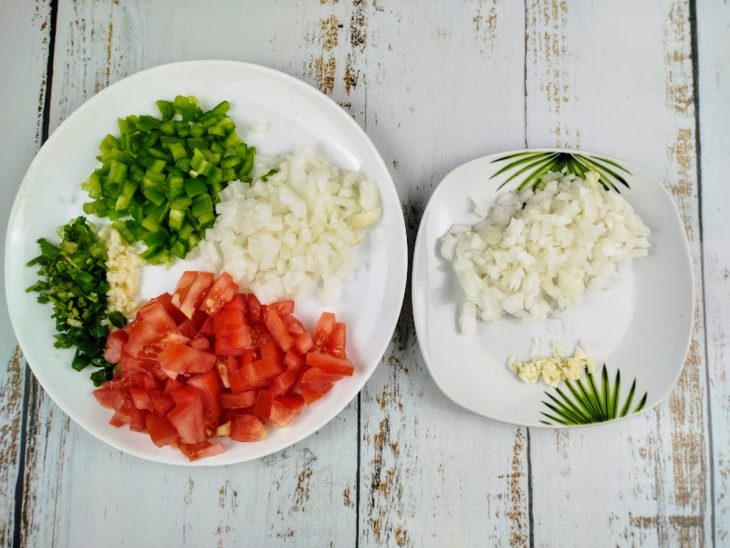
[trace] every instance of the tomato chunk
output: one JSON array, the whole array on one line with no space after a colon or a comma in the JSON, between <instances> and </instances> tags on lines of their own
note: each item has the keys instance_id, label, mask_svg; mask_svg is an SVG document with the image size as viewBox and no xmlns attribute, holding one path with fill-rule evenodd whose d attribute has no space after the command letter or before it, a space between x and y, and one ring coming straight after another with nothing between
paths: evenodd
<instances>
[{"instance_id":1,"label":"tomato chunk","mask_svg":"<svg viewBox=\"0 0 730 548\"><path fill-rule=\"evenodd\" d=\"M342 322L337 322L325 343L324 347L326 351L334 356L341 358L346 358L346 325Z\"/></svg>"},{"instance_id":2,"label":"tomato chunk","mask_svg":"<svg viewBox=\"0 0 730 548\"><path fill-rule=\"evenodd\" d=\"M167 417L171 424L175 427L182 442L193 444L202 442L206 440L204 413L202 398L200 398L196 401L186 401L178 403L168 414Z\"/></svg>"},{"instance_id":3,"label":"tomato chunk","mask_svg":"<svg viewBox=\"0 0 730 548\"><path fill-rule=\"evenodd\" d=\"M313 340L311 336L308 332L304 332L295 339L295 347L301 354L305 354L311 350L314 346Z\"/></svg>"},{"instance_id":4,"label":"tomato chunk","mask_svg":"<svg viewBox=\"0 0 730 548\"><path fill-rule=\"evenodd\" d=\"M246 295L247 303L247 307L249 319L252 324L260 323L263 321L262 306L260 302L253 293L251 293Z\"/></svg>"},{"instance_id":5,"label":"tomato chunk","mask_svg":"<svg viewBox=\"0 0 730 548\"><path fill-rule=\"evenodd\" d=\"M243 392L232 394L225 393L220 396L221 405L225 408L233 408L233 409L254 407L258 394L257 390Z\"/></svg>"},{"instance_id":6,"label":"tomato chunk","mask_svg":"<svg viewBox=\"0 0 730 548\"><path fill-rule=\"evenodd\" d=\"M254 383L258 381L270 379L272 377L282 372L283 370L282 366L278 364L270 357L267 357L245 365L241 368L241 372L244 383Z\"/></svg>"},{"instance_id":7,"label":"tomato chunk","mask_svg":"<svg viewBox=\"0 0 730 548\"><path fill-rule=\"evenodd\" d=\"M334 373L315 367L307 369L302 376L301 381L303 383L328 383L335 382L342 379L342 375Z\"/></svg>"},{"instance_id":8,"label":"tomato chunk","mask_svg":"<svg viewBox=\"0 0 730 548\"><path fill-rule=\"evenodd\" d=\"M165 415L174 408L175 404L174 400L167 394L160 390L151 390L149 393L152 403L153 411L159 415Z\"/></svg>"},{"instance_id":9,"label":"tomato chunk","mask_svg":"<svg viewBox=\"0 0 730 548\"><path fill-rule=\"evenodd\" d=\"M178 436L177 431L175 428L166 417L152 413L148 413L145 417L145 423L147 432L155 445L162 447L168 445L174 445Z\"/></svg>"},{"instance_id":10,"label":"tomato chunk","mask_svg":"<svg viewBox=\"0 0 730 548\"><path fill-rule=\"evenodd\" d=\"M319 368L326 371L337 374L346 376L350 376L354 373L354 368L351 362L345 358L339 358L326 353L313 351L306 355L306 364L310 366Z\"/></svg>"},{"instance_id":11,"label":"tomato chunk","mask_svg":"<svg viewBox=\"0 0 730 548\"><path fill-rule=\"evenodd\" d=\"M192 318L194 313L203 299L213 282L214 276L211 272L198 272L195 279L188 289L179 306L180 311L188 318Z\"/></svg>"},{"instance_id":12,"label":"tomato chunk","mask_svg":"<svg viewBox=\"0 0 730 548\"><path fill-rule=\"evenodd\" d=\"M269 417L271 411L271 407L274 395L273 391L267 390L260 390L257 397L254 407L254 414L260 418L264 419Z\"/></svg>"},{"instance_id":13,"label":"tomato chunk","mask_svg":"<svg viewBox=\"0 0 730 548\"><path fill-rule=\"evenodd\" d=\"M117 396L116 391L105 387L106 386L102 386L93 390L93 395L102 406L109 409L113 409L115 401Z\"/></svg>"},{"instance_id":14,"label":"tomato chunk","mask_svg":"<svg viewBox=\"0 0 730 548\"><path fill-rule=\"evenodd\" d=\"M333 383L329 382L321 382L319 383L300 383L302 397L307 404L311 404L319 399L333 388Z\"/></svg>"},{"instance_id":15,"label":"tomato chunk","mask_svg":"<svg viewBox=\"0 0 730 548\"><path fill-rule=\"evenodd\" d=\"M275 309L268 307L265 314L264 322L272 337L282 350L287 351L294 343L293 337L289 334L285 324Z\"/></svg>"},{"instance_id":16,"label":"tomato chunk","mask_svg":"<svg viewBox=\"0 0 730 548\"><path fill-rule=\"evenodd\" d=\"M244 414L236 414L231 419L231 431L230 435L231 439L241 442L252 442L259 441L265 438L266 434L266 430L263 422L254 415Z\"/></svg>"},{"instance_id":17,"label":"tomato chunk","mask_svg":"<svg viewBox=\"0 0 730 548\"><path fill-rule=\"evenodd\" d=\"M140 387L130 387L129 391L134 403L136 408L142 410L153 410L152 401L147 391Z\"/></svg>"},{"instance_id":18,"label":"tomato chunk","mask_svg":"<svg viewBox=\"0 0 730 548\"><path fill-rule=\"evenodd\" d=\"M187 382L189 386L194 386L202 393L204 409L206 417L206 424L213 428L217 427L221 412L221 406L220 399L223 388L220 379L216 370L212 369L206 373L191 376Z\"/></svg>"},{"instance_id":19,"label":"tomato chunk","mask_svg":"<svg viewBox=\"0 0 730 548\"><path fill-rule=\"evenodd\" d=\"M291 349L286 354L284 358L283 363L286 369L293 372L298 372L305 367L305 361L304 356L295 350Z\"/></svg>"},{"instance_id":20,"label":"tomato chunk","mask_svg":"<svg viewBox=\"0 0 730 548\"><path fill-rule=\"evenodd\" d=\"M335 326L336 318L334 314L330 312L323 312L318 321L315 328L314 345L318 348L323 348L329 336L332 332Z\"/></svg>"},{"instance_id":21,"label":"tomato chunk","mask_svg":"<svg viewBox=\"0 0 730 548\"><path fill-rule=\"evenodd\" d=\"M276 395L281 395L288 391L295 383L297 379L297 374L292 371L285 371L273 378L270 385L270 390Z\"/></svg>"},{"instance_id":22,"label":"tomato chunk","mask_svg":"<svg viewBox=\"0 0 730 548\"><path fill-rule=\"evenodd\" d=\"M161 335L168 332L178 332L177 324L160 302L152 301L137 312L137 321L141 321L149 324Z\"/></svg>"},{"instance_id":23,"label":"tomato chunk","mask_svg":"<svg viewBox=\"0 0 730 548\"><path fill-rule=\"evenodd\" d=\"M214 315L235 296L238 290L238 286L231 276L224 271L212 284L205 295L200 306L202 311L210 315Z\"/></svg>"},{"instance_id":24,"label":"tomato chunk","mask_svg":"<svg viewBox=\"0 0 730 548\"><path fill-rule=\"evenodd\" d=\"M185 296L197 277L197 271L185 271L179 281L171 298L171 303L179 309Z\"/></svg>"},{"instance_id":25,"label":"tomato chunk","mask_svg":"<svg viewBox=\"0 0 730 548\"><path fill-rule=\"evenodd\" d=\"M119 330L113 331L107 338L105 347L104 358L108 363L116 364L120 362L123 348L128 341L129 338L127 333L120 329Z\"/></svg>"},{"instance_id":26,"label":"tomato chunk","mask_svg":"<svg viewBox=\"0 0 730 548\"><path fill-rule=\"evenodd\" d=\"M293 314L295 305L293 300L280 300L282 301L277 301L268 305L268 308L272 308L281 316Z\"/></svg>"},{"instance_id":27,"label":"tomato chunk","mask_svg":"<svg viewBox=\"0 0 730 548\"><path fill-rule=\"evenodd\" d=\"M274 425L281 427L288 425L290 421L300 413L305 403L303 397L297 394L286 394L275 398L272 402L271 410L269 418Z\"/></svg>"},{"instance_id":28,"label":"tomato chunk","mask_svg":"<svg viewBox=\"0 0 730 548\"><path fill-rule=\"evenodd\" d=\"M212 369L216 362L216 355L196 349L184 344L176 343L171 346L159 354L159 363L163 370L174 373L204 373Z\"/></svg>"},{"instance_id":29,"label":"tomato chunk","mask_svg":"<svg viewBox=\"0 0 730 548\"><path fill-rule=\"evenodd\" d=\"M211 443L207 440L200 443L192 444L181 443L179 446L181 452L187 456L190 461L194 461L202 458L216 455L222 453L224 450L224 446L220 443Z\"/></svg>"}]
</instances>

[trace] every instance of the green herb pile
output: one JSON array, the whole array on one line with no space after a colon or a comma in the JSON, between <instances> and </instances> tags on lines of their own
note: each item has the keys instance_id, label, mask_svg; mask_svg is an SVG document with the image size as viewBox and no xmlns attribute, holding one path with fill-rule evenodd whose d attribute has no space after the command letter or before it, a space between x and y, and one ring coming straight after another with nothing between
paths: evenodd
<instances>
[{"instance_id":1,"label":"green herb pile","mask_svg":"<svg viewBox=\"0 0 730 548\"><path fill-rule=\"evenodd\" d=\"M28 266L39 265L39 281L26 290L39 293L37 302L53 304L53 317L56 325L55 346L59 348L77 348L71 364L75 370L80 371L88 366L98 368L90 375L96 387L113 377L113 366L103 358L106 339L109 332L108 322L117 327L122 327L127 321L119 311L107 315L106 247L84 217L78 217L57 230L61 241L58 247L44 238L37 240L42 254L28 262Z\"/></svg>"},{"instance_id":2,"label":"green herb pile","mask_svg":"<svg viewBox=\"0 0 730 548\"><path fill-rule=\"evenodd\" d=\"M118 120L120 136L107 135L100 144L101 155L97 157L101 164L82 185L94 201L84 204L84 213L111 218L114 227L129 244L139 240L148 246L141 255L150 264L170 263L176 258L183 258L203 238L205 230L214 224L218 193L232 180L250 181L256 148L247 146L236 132L234 123L226 114L230 107L226 100L205 113L195 97L177 96L174 101L158 100L157 105L162 118L146 115L133 115Z\"/></svg>"}]
</instances>

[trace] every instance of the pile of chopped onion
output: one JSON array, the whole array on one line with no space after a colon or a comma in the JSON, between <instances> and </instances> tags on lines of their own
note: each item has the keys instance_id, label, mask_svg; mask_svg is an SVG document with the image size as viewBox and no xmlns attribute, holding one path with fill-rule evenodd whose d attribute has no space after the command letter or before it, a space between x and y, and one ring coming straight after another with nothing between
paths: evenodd
<instances>
[{"instance_id":1,"label":"pile of chopped onion","mask_svg":"<svg viewBox=\"0 0 730 548\"><path fill-rule=\"evenodd\" d=\"M365 239L365 229L381 217L380 198L377 186L357 172L342 170L324 160L308 148L297 148L293 153L277 157L257 159L252 183L232 182L219 194L221 201L216 207L218 215L214 226L208 230L199 247L201 260L213 271L228 271L239 284L255 292L264 303L285 297L295 297L318 288L320 298L327 303L337 302L341 297L344 282L360 265L353 250Z\"/></svg>"},{"instance_id":2,"label":"pile of chopped onion","mask_svg":"<svg viewBox=\"0 0 730 548\"><path fill-rule=\"evenodd\" d=\"M604 190L595 173L587 173L585 179L570 174L548 173L536 188L501 194L488 212L477 206L477 213L487 217L473 226L454 225L440 241L441 255L452 264L464 294L464 300L459 320L461 332L467 334L475 332L477 316L484 320L495 320L506 314L534 320L544 320L554 309L563 309L579 301L585 291L612 287L622 264L648 253L650 232L628 202L617 192Z\"/></svg>"}]
</instances>

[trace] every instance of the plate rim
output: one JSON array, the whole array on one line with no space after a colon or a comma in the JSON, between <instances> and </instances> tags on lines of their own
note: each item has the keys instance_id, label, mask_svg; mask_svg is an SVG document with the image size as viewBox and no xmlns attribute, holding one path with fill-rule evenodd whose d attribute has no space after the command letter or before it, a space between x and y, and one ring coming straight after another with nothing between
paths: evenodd
<instances>
[{"instance_id":1,"label":"plate rim","mask_svg":"<svg viewBox=\"0 0 730 548\"><path fill-rule=\"evenodd\" d=\"M363 128L356 122L354 118L330 97L306 82L285 72L252 62L221 59L199 59L159 64L136 72L118 80L88 98L61 122L49 136L33 157L15 194L6 227L4 262L4 287L9 319L18 345L34 377L55 404L76 424L93 437L118 450L144 460L161 464L186 467L212 467L233 465L253 461L284 450L311 436L331 422L338 415L358 396L365 384L383 362L383 358L391 341L401 315L407 287L407 279L410 271L407 235L401 200L391 174L379 151ZM372 152L377 163L387 177L384 185L400 207L394 211L398 233L391 236L397 240L404 251L403 267L396 282L399 286L398 312L386 326L390 335L376 354L380 356L369 372L363 372L359 377L352 397L336 405L321 423L292 438L279 447L254 455L222 462L209 462L206 458L195 461L180 460L172 461L163 456L159 458L125 446L103 433L97 433L89 427L55 397L57 390L48 388L44 373L39 374L22 349L31 343L19 334L15 313L16 309L10 297L9 277L10 229L15 223L25 190L29 183L29 175L42 160L45 151L64 135L68 120L75 116L79 111L104 99L110 91L121 84L149 77L151 73L167 70L177 67L189 67L198 65L212 65L244 67L282 80L298 89L302 95L324 100L341 117L338 121L349 125L362 138L364 146Z\"/></svg>"},{"instance_id":2,"label":"plate rim","mask_svg":"<svg viewBox=\"0 0 730 548\"><path fill-rule=\"evenodd\" d=\"M660 180L645 170L630 162L605 154L584 149L559 147L536 147L506 150L483 155L461 163L449 171L434 188L421 216L411 259L411 291L412 313L419 349L433 382L450 401L469 412L500 423L529 428L538 428L547 430L587 428L600 427L638 417L656 408L664 402L674 388L685 366L691 345L696 313L696 281L690 245L682 218L672 194ZM542 152L575 153L601 157L617 162L642 174L654 182L669 199L674 214L682 229L683 252L689 268L691 299L692 305L689 317L690 328L687 334L681 367L675 372L673 381L669 387L651 406L645 407L638 412L605 421L586 424L569 425L540 423L534 424L494 417L462 403L452 396L439 381L434 373L430 355L424 348L418 322L416 318L416 289L413 282L421 254L427 250L427 245L423 243L425 228L425 219L433 207L443 183L456 171L467 164L491 158L496 158L523 152Z\"/></svg>"}]
</instances>

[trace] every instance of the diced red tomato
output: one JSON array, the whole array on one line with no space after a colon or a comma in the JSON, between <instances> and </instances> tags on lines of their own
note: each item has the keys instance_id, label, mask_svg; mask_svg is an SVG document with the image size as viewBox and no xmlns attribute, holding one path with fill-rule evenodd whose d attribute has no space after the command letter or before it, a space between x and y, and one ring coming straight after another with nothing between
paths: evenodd
<instances>
[{"instance_id":1,"label":"diced red tomato","mask_svg":"<svg viewBox=\"0 0 730 548\"><path fill-rule=\"evenodd\" d=\"M330 312L323 312L318 321L315 328L314 345L318 348L323 348L329 336L335 327L336 319L335 315Z\"/></svg>"},{"instance_id":2,"label":"diced red tomato","mask_svg":"<svg viewBox=\"0 0 730 548\"><path fill-rule=\"evenodd\" d=\"M272 341L260 346L260 355L262 359L267 358L271 358L277 365L277 366L281 367L282 362L284 355L278 346Z\"/></svg>"},{"instance_id":3,"label":"diced red tomato","mask_svg":"<svg viewBox=\"0 0 730 548\"><path fill-rule=\"evenodd\" d=\"M152 413L148 413L145 417L145 423L146 429L152 440L157 446L161 447L175 444L178 436L177 430L175 428L166 417Z\"/></svg>"},{"instance_id":4,"label":"diced red tomato","mask_svg":"<svg viewBox=\"0 0 730 548\"><path fill-rule=\"evenodd\" d=\"M266 328L263 324L255 324L250 327L252 341L252 345L256 347L260 347L268 342L272 341L271 336Z\"/></svg>"},{"instance_id":5,"label":"diced red tomato","mask_svg":"<svg viewBox=\"0 0 730 548\"><path fill-rule=\"evenodd\" d=\"M199 350L183 344L173 344L167 349L160 353L158 357L160 365L165 372L182 373L204 373L212 369L216 362L216 355Z\"/></svg>"},{"instance_id":6,"label":"diced red tomato","mask_svg":"<svg viewBox=\"0 0 730 548\"><path fill-rule=\"evenodd\" d=\"M300 413L305 403L303 397L297 394L286 394L275 398L272 402L270 415L269 418L274 425L281 427L288 425L291 420Z\"/></svg>"},{"instance_id":7,"label":"diced red tomato","mask_svg":"<svg viewBox=\"0 0 730 548\"><path fill-rule=\"evenodd\" d=\"M200 306L200 310L210 315L214 315L235 296L238 291L238 286L231 276L224 271L212 284L205 295Z\"/></svg>"},{"instance_id":8,"label":"diced red tomato","mask_svg":"<svg viewBox=\"0 0 730 548\"><path fill-rule=\"evenodd\" d=\"M306 355L306 364L312 367L316 367L329 372L350 377L354 372L354 368L351 362L345 358L339 358L326 353L313 351Z\"/></svg>"},{"instance_id":9,"label":"diced red tomato","mask_svg":"<svg viewBox=\"0 0 730 548\"><path fill-rule=\"evenodd\" d=\"M225 304L225 308L230 308L238 310L242 312L245 318L246 317L247 307L247 299L245 294L234 294L234 296Z\"/></svg>"},{"instance_id":10,"label":"diced red tomato","mask_svg":"<svg viewBox=\"0 0 730 548\"><path fill-rule=\"evenodd\" d=\"M128 333L129 339L127 343L124 347L124 352L135 358L144 358L146 348L159 340L161 334L150 322L140 321L135 321L131 326Z\"/></svg>"},{"instance_id":11,"label":"diced red tomato","mask_svg":"<svg viewBox=\"0 0 730 548\"><path fill-rule=\"evenodd\" d=\"M105 354L110 363L119 363L114 379L93 392L100 405L114 410L110 424L148 433L155 444L175 446L192 460L220 453L224 447L209 440L218 434L239 441L258 441L266 436L265 419L280 427L289 424L306 403L312 403L326 394L343 375L353 375L354 368L346 355L346 326L331 313L322 313L313 337L293 314L295 305L290 299L262 305L253 294L239 294L234 280L226 273L216 278L208 272L185 272L172 296L166 293L148 302L126 328L111 333L106 341Z\"/></svg>"},{"instance_id":12,"label":"diced red tomato","mask_svg":"<svg viewBox=\"0 0 730 548\"><path fill-rule=\"evenodd\" d=\"M147 392L144 388L138 387L130 387L129 391L134 403L136 408L142 410L153 410L152 400Z\"/></svg>"},{"instance_id":13,"label":"diced red tomato","mask_svg":"<svg viewBox=\"0 0 730 548\"><path fill-rule=\"evenodd\" d=\"M288 332L286 326L279 315L274 308L269 307L266 311L264 322L272 337L282 350L287 351L294 343L294 339Z\"/></svg>"},{"instance_id":14,"label":"diced red tomato","mask_svg":"<svg viewBox=\"0 0 730 548\"><path fill-rule=\"evenodd\" d=\"M214 317L215 343L215 348L216 354L228 356L239 356L246 348L251 346L252 340L249 328L244 322L244 312L236 308L231 308L225 307L219 314Z\"/></svg>"},{"instance_id":15,"label":"diced red tomato","mask_svg":"<svg viewBox=\"0 0 730 548\"><path fill-rule=\"evenodd\" d=\"M281 316L293 314L295 305L293 300L281 300L270 304L268 307L273 309Z\"/></svg>"},{"instance_id":16,"label":"diced red tomato","mask_svg":"<svg viewBox=\"0 0 730 548\"><path fill-rule=\"evenodd\" d=\"M171 303L179 309L185 296L197 277L198 272L194 271L185 271L183 274L176 287L174 293L171 298Z\"/></svg>"},{"instance_id":17,"label":"diced red tomato","mask_svg":"<svg viewBox=\"0 0 730 548\"><path fill-rule=\"evenodd\" d=\"M149 302L159 302L178 325L186 319L186 318L180 311L176 305L172 303L173 296L168 293L164 293L153 299Z\"/></svg>"},{"instance_id":18,"label":"diced red tomato","mask_svg":"<svg viewBox=\"0 0 730 548\"><path fill-rule=\"evenodd\" d=\"M253 324L261 323L263 321L262 306L260 302L252 292L246 295L248 315L250 322Z\"/></svg>"},{"instance_id":19,"label":"diced red tomato","mask_svg":"<svg viewBox=\"0 0 730 548\"><path fill-rule=\"evenodd\" d=\"M303 325L297 318L290 314L282 314L279 312L280 316L285 324L289 333L296 339L299 336L306 332L306 331Z\"/></svg>"},{"instance_id":20,"label":"diced red tomato","mask_svg":"<svg viewBox=\"0 0 730 548\"><path fill-rule=\"evenodd\" d=\"M208 317L202 325L201 325L199 333L208 337L213 336L215 332L214 327L214 322L212 317Z\"/></svg>"},{"instance_id":21,"label":"diced red tomato","mask_svg":"<svg viewBox=\"0 0 730 548\"><path fill-rule=\"evenodd\" d=\"M105 347L104 358L108 363L116 364L120 362L123 347L128 341L128 334L120 329L112 332L107 338Z\"/></svg>"},{"instance_id":22,"label":"diced red tomato","mask_svg":"<svg viewBox=\"0 0 730 548\"><path fill-rule=\"evenodd\" d=\"M137 386L143 388L147 391L157 389L158 387L158 382L152 375L145 372L138 372L131 375L135 382Z\"/></svg>"},{"instance_id":23,"label":"diced red tomato","mask_svg":"<svg viewBox=\"0 0 730 548\"><path fill-rule=\"evenodd\" d=\"M187 380L188 385L193 386L202 392L204 409L206 417L206 424L213 428L217 427L221 412L221 406L220 399L223 388L221 381L216 370L211 370L203 374L193 375Z\"/></svg>"},{"instance_id":24,"label":"diced red tomato","mask_svg":"<svg viewBox=\"0 0 730 548\"><path fill-rule=\"evenodd\" d=\"M295 346L299 353L303 355L310 351L314 347L314 343L312 338L310 334L306 331L295 338Z\"/></svg>"},{"instance_id":25,"label":"diced red tomato","mask_svg":"<svg viewBox=\"0 0 730 548\"><path fill-rule=\"evenodd\" d=\"M258 390L252 390L244 392L232 394L224 393L220 395L220 401L223 408L232 408L236 409L253 407L255 405L258 394Z\"/></svg>"},{"instance_id":26,"label":"diced red tomato","mask_svg":"<svg viewBox=\"0 0 730 548\"><path fill-rule=\"evenodd\" d=\"M245 414L236 414L231 419L231 432L230 436L233 440L241 442L252 442L259 441L265 438L266 434L266 430L263 422L253 415Z\"/></svg>"},{"instance_id":27,"label":"diced red tomato","mask_svg":"<svg viewBox=\"0 0 730 548\"><path fill-rule=\"evenodd\" d=\"M120 367L123 374L131 374L137 371L143 371L147 370L149 364L147 360L140 359L133 357L124 350L121 355L120 362Z\"/></svg>"},{"instance_id":28,"label":"diced red tomato","mask_svg":"<svg viewBox=\"0 0 730 548\"><path fill-rule=\"evenodd\" d=\"M305 361L304 356L295 350L291 348L286 354L284 358L283 363L286 369L293 372L298 373L301 369L305 367Z\"/></svg>"},{"instance_id":29,"label":"diced red tomato","mask_svg":"<svg viewBox=\"0 0 730 548\"><path fill-rule=\"evenodd\" d=\"M302 376L301 383L331 383L342 379L342 375L326 371L315 367L307 369Z\"/></svg>"},{"instance_id":30,"label":"diced red tomato","mask_svg":"<svg viewBox=\"0 0 730 548\"><path fill-rule=\"evenodd\" d=\"M205 295L213 282L214 276L211 272L198 272L195 279L188 289L179 306L180 311L188 318L192 318L194 313L205 296Z\"/></svg>"},{"instance_id":31,"label":"diced red tomato","mask_svg":"<svg viewBox=\"0 0 730 548\"><path fill-rule=\"evenodd\" d=\"M226 356L239 356L246 348L251 346L251 336L247 325L242 324L237 330L215 336L215 350L216 354Z\"/></svg>"},{"instance_id":32,"label":"diced red tomato","mask_svg":"<svg viewBox=\"0 0 730 548\"><path fill-rule=\"evenodd\" d=\"M326 341L324 347L325 351L337 357L342 358L346 358L346 324L342 322L337 322Z\"/></svg>"},{"instance_id":33,"label":"diced red tomato","mask_svg":"<svg viewBox=\"0 0 730 548\"><path fill-rule=\"evenodd\" d=\"M300 385L302 397L307 404L311 404L319 399L328 392L334 385L330 382L325 382L321 383L301 383Z\"/></svg>"},{"instance_id":34,"label":"diced red tomato","mask_svg":"<svg viewBox=\"0 0 730 548\"><path fill-rule=\"evenodd\" d=\"M166 382L165 386L164 391L165 394L169 394L175 390L176 390L183 387L183 384L175 379L169 378Z\"/></svg>"},{"instance_id":35,"label":"diced red tomato","mask_svg":"<svg viewBox=\"0 0 730 548\"><path fill-rule=\"evenodd\" d=\"M197 337L190 342L190 346L196 350L209 351L210 349L210 342L207 338L203 337Z\"/></svg>"},{"instance_id":36,"label":"diced red tomato","mask_svg":"<svg viewBox=\"0 0 730 548\"><path fill-rule=\"evenodd\" d=\"M167 418L176 429L180 438L183 443L198 443L206 441L206 437L204 411L202 396L195 401L177 403L173 410L168 413Z\"/></svg>"},{"instance_id":37,"label":"diced red tomato","mask_svg":"<svg viewBox=\"0 0 730 548\"><path fill-rule=\"evenodd\" d=\"M216 455L222 453L225 448L221 443L211 443L207 440L200 443L192 444L180 443L179 446L181 452L187 456L189 460L194 461L199 459Z\"/></svg>"},{"instance_id":38,"label":"diced red tomato","mask_svg":"<svg viewBox=\"0 0 730 548\"><path fill-rule=\"evenodd\" d=\"M137 312L137 321L141 321L152 326L157 333L161 334L169 332L178 332L177 325L173 318L168 314L164 306L159 301L152 301Z\"/></svg>"},{"instance_id":39,"label":"diced red tomato","mask_svg":"<svg viewBox=\"0 0 730 548\"><path fill-rule=\"evenodd\" d=\"M262 419L268 418L270 414L271 410L271 405L273 400L274 394L271 390L260 390L257 397L254 407L254 414L258 417Z\"/></svg>"},{"instance_id":40,"label":"diced red tomato","mask_svg":"<svg viewBox=\"0 0 730 548\"><path fill-rule=\"evenodd\" d=\"M106 384L102 386L93 390L93 395L102 406L109 409L113 409L116 399L116 391L108 388L107 389Z\"/></svg>"},{"instance_id":41,"label":"diced red tomato","mask_svg":"<svg viewBox=\"0 0 730 548\"><path fill-rule=\"evenodd\" d=\"M173 399L167 394L159 390L151 390L149 393L151 399L154 412L159 415L165 415L174 408L175 404Z\"/></svg>"},{"instance_id":42,"label":"diced red tomato","mask_svg":"<svg viewBox=\"0 0 730 548\"><path fill-rule=\"evenodd\" d=\"M288 391L293 386L297 380L297 376L296 372L287 370L273 378L270 385L270 390L276 395L281 395Z\"/></svg>"},{"instance_id":43,"label":"diced red tomato","mask_svg":"<svg viewBox=\"0 0 730 548\"><path fill-rule=\"evenodd\" d=\"M255 383L259 381L266 380L277 375L283 371L282 365L276 363L272 358L267 357L245 365L241 368L241 372L244 383Z\"/></svg>"}]
</instances>

